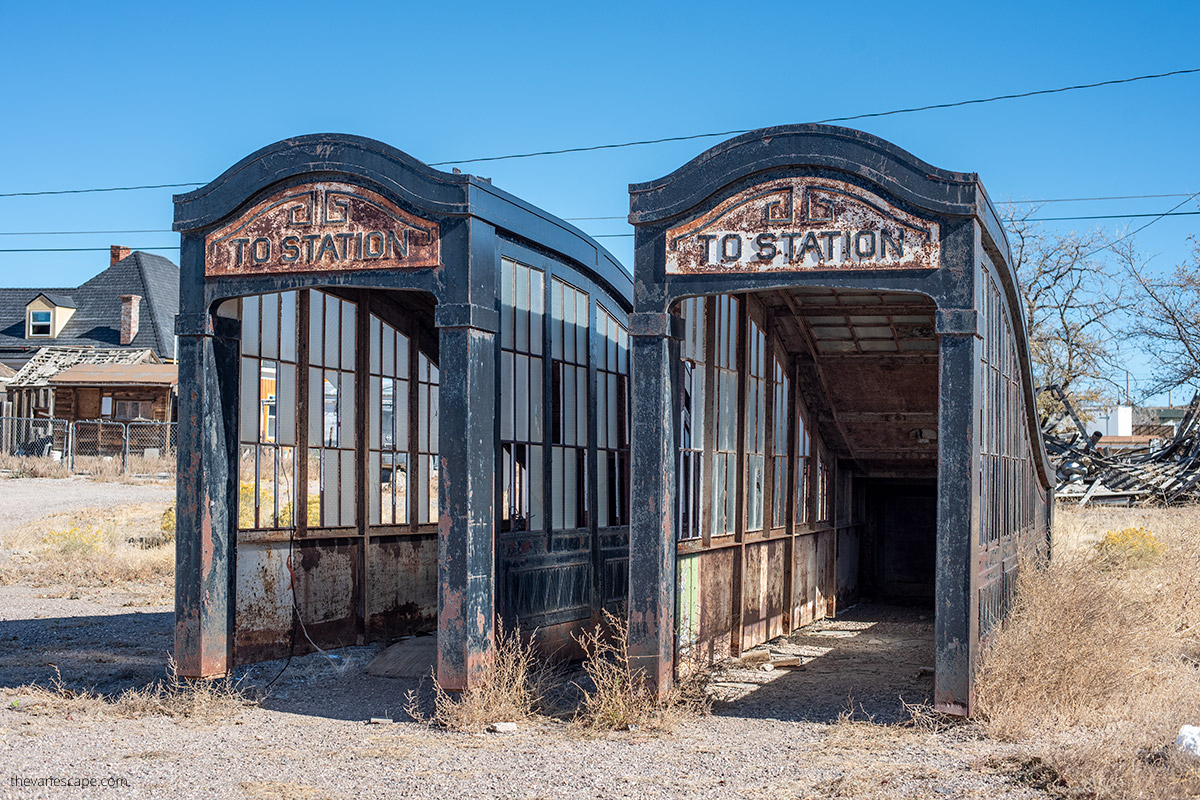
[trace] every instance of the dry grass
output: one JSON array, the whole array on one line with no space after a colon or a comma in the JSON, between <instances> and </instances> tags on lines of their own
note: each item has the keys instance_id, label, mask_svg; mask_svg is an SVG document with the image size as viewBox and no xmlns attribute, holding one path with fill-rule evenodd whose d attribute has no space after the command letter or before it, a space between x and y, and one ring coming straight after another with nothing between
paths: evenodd
<instances>
[{"instance_id":1,"label":"dry grass","mask_svg":"<svg viewBox=\"0 0 1200 800\"><path fill-rule=\"evenodd\" d=\"M95 482L139 484L149 481L174 479L176 471L176 461L169 457L148 458L131 454L127 471L122 469L120 457L76 457L72 470L64 461L43 457L0 454L0 477L17 478L69 478L75 475L85 476Z\"/></svg>"},{"instance_id":2,"label":"dry grass","mask_svg":"<svg viewBox=\"0 0 1200 800\"><path fill-rule=\"evenodd\" d=\"M0 453L0 473L11 478L69 478L72 474L63 461L49 458L28 456L18 456Z\"/></svg>"},{"instance_id":3,"label":"dry grass","mask_svg":"<svg viewBox=\"0 0 1200 800\"><path fill-rule=\"evenodd\" d=\"M68 585L75 587L112 586L131 583L148 584L159 589L165 594L170 592L174 573L174 526L165 519L164 506L156 504L133 504L50 515L0 536L0 584L22 583L35 586Z\"/></svg>"},{"instance_id":4,"label":"dry grass","mask_svg":"<svg viewBox=\"0 0 1200 800\"><path fill-rule=\"evenodd\" d=\"M457 695L449 694L434 682L433 712L425 712L415 692L408 692L406 711L415 720L434 726L454 731L479 732L494 722L528 722L546 711L546 700L553 681L553 670L536 654L533 637L523 641L519 630L509 632L497 625L493 656L480 684Z\"/></svg>"},{"instance_id":5,"label":"dry grass","mask_svg":"<svg viewBox=\"0 0 1200 800\"><path fill-rule=\"evenodd\" d=\"M670 730L683 720L707 713L710 703L707 687L710 673L706 667L688 663L681 665L681 679L659 697L648 689L640 672L632 666L629 653L628 627L625 620L606 611L602 623L580 635L577 640L586 654L583 666L590 686L581 687L582 699L574 720L577 726L584 729L601 731L622 730Z\"/></svg>"},{"instance_id":6,"label":"dry grass","mask_svg":"<svg viewBox=\"0 0 1200 800\"><path fill-rule=\"evenodd\" d=\"M230 718L240 709L254 703L242 691L238 684L228 678L216 680L188 680L178 675L174 661L170 658L165 678L139 688L130 688L114 695L103 695L88 689L71 689L66 686L57 667L48 687L31 684L4 691L4 701L7 708L36 715L73 717L82 716L106 716L124 718L139 718L151 716L161 716L209 721Z\"/></svg>"},{"instance_id":7,"label":"dry grass","mask_svg":"<svg viewBox=\"0 0 1200 800\"><path fill-rule=\"evenodd\" d=\"M1200 508L1150 509L1079 509L1057 508L1054 562L1042 569L1024 568L1013 613L983 654L978 683L979 708L989 735L1021 743L1046 770L1062 777L1056 793L1100 798L1191 797L1200 791L1200 768L1175 753L1173 743L1180 726L1200 721Z\"/></svg>"}]
</instances>

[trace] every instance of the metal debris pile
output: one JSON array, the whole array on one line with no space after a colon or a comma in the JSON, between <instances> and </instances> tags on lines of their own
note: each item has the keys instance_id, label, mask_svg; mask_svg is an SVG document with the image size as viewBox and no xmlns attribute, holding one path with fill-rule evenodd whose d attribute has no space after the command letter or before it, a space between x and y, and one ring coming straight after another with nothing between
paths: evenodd
<instances>
[{"instance_id":1,"label":"metal debris pile","mask_svg":"<svg viewBox=\"0 0 1200 800\"><path fill-rule=\"evenodd\" d=\"M1200 392L1194 396L1173 437L1157 445L1113 451L1100 447L1101 432L1089 432L1065 395L1056 385L1046 389L1060 404L1059 410L1042 421L1042 434L1058 480L1056 491L1059 500L1077 499L1081 506L1088 503L1121 504L1178 504L1200 501Z\"/></svg>"}]
</instances>

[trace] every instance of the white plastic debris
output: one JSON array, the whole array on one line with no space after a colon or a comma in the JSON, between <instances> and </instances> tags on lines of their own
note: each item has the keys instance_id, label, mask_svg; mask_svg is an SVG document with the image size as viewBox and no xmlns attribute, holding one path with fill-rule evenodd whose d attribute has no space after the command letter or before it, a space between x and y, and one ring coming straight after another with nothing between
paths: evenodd
<instances>
[{"instance_id":1,"label":"white plastic debris","mask_svg":"<svg viewBox=\"0 0 1200 800\"><path fill-rule=\"evenodd\" d=\"M1176 741L1176 747L1184 753L1193 757L1200 757L1200 726L1184 725L1180 729Z\"/></svg>"},{"instance_id":2,"label":"white plastic debris","mask_svg":"<svg viewBox=\"0 0 1200 800\"><path fill-rule=\"evenodd\" d=\"M498 733L515 733L518 729L517 723L513 722L494 722L489 725L487 729L489 732Z\"/></svg>"}]
</instances>

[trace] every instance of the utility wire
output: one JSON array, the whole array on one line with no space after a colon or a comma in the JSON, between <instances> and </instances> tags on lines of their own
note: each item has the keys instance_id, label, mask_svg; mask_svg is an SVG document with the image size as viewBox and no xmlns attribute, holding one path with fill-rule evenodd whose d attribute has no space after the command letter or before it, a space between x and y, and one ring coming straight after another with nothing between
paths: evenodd
<instances>
[{"instance_id":1,"label":"utility wire","mask_svg":"<svg viewBox=\"0 0 1200 800\"><path fill-rule=\"evenodd\" d=\"M1074 198L1040 199L1029 199L1005 201L994 201L994 205L1040 204L1074 202L1134 199L1149 199L1166 198L1189 197L1193 195L1186 193L1127 196L1084 197ZM562 218L567 221L625 220L628 216L620 215L604 216ZM1138 216L1134 214L1129 215L1113 215L1113 218ZM1063 219L1087 219L1090 217L1064 217Z\"/></svg>"},{"instance_id":2,"label":"utility wire","mask_svg":"<svg viewBox=\"0 0 1200 800\"><path fill-rule=\"evenodd\" d=\"M1032 217L1026 220L1031 222L1054 221L1077 221L1111 219L1125 219L1154 217L1156 221L1164 217L1185 216L1200 216L1200 211L1170 211L1163 213L1147 213L1050 217ZM166 229L142 229L136 230L83 231L46 231L0 232L1 236L95 235L138 233L174 233ZM0 252L53 252L100 251L109 249L101 247L87 247L83 248L38 248L0 249ZM593 238L612 238L633 236L631 232L616 234L589 234ZM135 247L130 249L141 250L177 250L178 246L172 247ZM627 217L595 217L574 219L613 220L623 220ZM1187 195L1188 199L1194 195Z\"/></svg>"},{"instance_id":3,"label":"utility wire","mask_svg":"<svg viewBox=\"0 0 1200 800\"><path fill-rule=\"evenodd\" d=\"M818 124L842 122L959 107L1109 86L1195 73L1200 73L1200 67L1118 79L974 99L822 119L813 121ZM756 129L751 128L669 137L495 156L433 162L427 166L434 166L487 162L602 150L743 134ZM18 197L167 188L195 187L205 184L192 182L134 186L0 193L0 197Z\"/></svg>"},{"instance_id":4,"label":"utility wire","mask_svg":"<svg viewBox=\"0 0 1200 800\"><path fill-rule=\"evenodd\" d=\"M1081 256L1080 260L1086 259L1097 253L1107 249L1112 249L1117 244L1131 237L1147 228L1167 216L1171 215L1184 205L1194 198L1200 196L1200 191L1194 193L1167 211L1157 216L1138 228L1113 241L1096 248Z\"/></svg>"},{"instance_id":5,"label":"utility wire","mask_svg":"<svg viewBox=\"0 0 1200 800\"><path fill-rule=\"evenodd\" d=\"M1002 101L1088 89L1200 72L1200 67L1161 73L1083 84L968 100L875 112L816 120L816 124L850 121ZM743 134L756 129L736 129L725 131L579 147L449 161L431 163L430 166L487 162L611 149Z\"/></svg>"},{"instance_id":6,"label":"utility wire","mask_svg":"<svg viewBox=\"0 0 1200 800\"><path fill-rule=\"evenodd\" d=\"M0 197L19 197L53 195L124 191L151 189L188 187L203 186L203 183L170 183L164 184L129 186L80 189L55 190L0 193Z\"/></svg>"}]
</instances>

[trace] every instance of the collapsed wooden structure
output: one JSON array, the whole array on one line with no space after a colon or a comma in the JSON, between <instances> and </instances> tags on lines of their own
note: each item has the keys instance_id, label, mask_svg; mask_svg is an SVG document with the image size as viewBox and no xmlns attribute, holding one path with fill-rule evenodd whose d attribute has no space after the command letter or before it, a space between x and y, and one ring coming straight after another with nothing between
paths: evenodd
<instances>
[{"instance_id":1,"label":"collapsed wooden structure","mask_svg":"<svg viewBox=\"0 0 1200 800\"><path fill-rule=\"evenodd\" d=\"M1062 499L1085 504L1188 503L1200 500L1200 393L1195 394L1183 418L1169 439L1157 445L1110 452L1100 446L1101 437L1098 432L1089 432L1068 398L1057 386L1046 389L1059 404L1057 410L1042 422L1042 434L1054 466L1058 484L1056 490Z\"/></svg>"}]
</instances>

